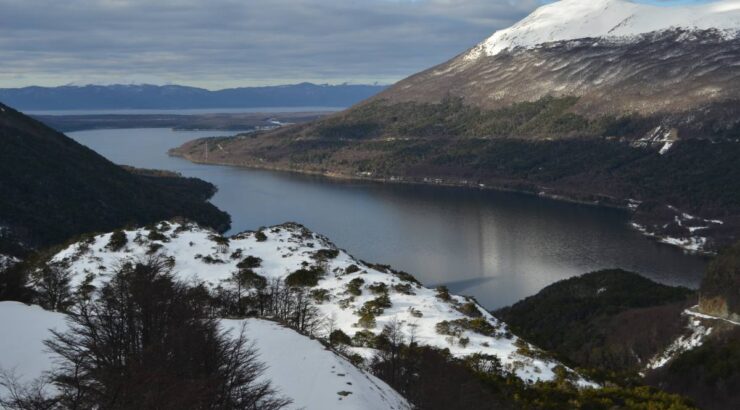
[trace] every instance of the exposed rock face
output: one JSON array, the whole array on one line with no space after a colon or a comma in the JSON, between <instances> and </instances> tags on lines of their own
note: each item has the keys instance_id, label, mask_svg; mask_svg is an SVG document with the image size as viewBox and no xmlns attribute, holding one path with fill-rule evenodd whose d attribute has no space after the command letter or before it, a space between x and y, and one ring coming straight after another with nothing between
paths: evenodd
<instances>
[{"instance_id":1,"label":"exposed rock face","mask_svg":"<svg viewBox=\"0 0 740 410\"><path fill-rule=\"evenodd\" d=\"M740 242L733 247L722 252L711 264L703 280L700 292L699 310L703 313L735 321L740 321Z\"/></svg>"}]
</instances>

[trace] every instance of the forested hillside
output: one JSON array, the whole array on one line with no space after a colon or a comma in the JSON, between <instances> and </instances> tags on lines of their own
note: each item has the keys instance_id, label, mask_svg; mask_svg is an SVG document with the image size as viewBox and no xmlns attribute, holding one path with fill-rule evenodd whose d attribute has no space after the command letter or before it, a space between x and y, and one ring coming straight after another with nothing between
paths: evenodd
<instances>
[{"instance_id":1,"label":"forested hillside","mask_svg":"<svg viewBox=\"0 0 740 410\"><path fill-rule=\"evenodd\" d=\"M191 219L219 230L226 230L229 225L229 216L206 201L215 193L215 187L203 181L172 176L140 175L117 166L91 150L38 122L0 103L0 213L0 253L19 254L31 249L60 243L82 233L110 230L130 224L147 224L161 219L179 216Z\"/></svg>"}]
</instances>

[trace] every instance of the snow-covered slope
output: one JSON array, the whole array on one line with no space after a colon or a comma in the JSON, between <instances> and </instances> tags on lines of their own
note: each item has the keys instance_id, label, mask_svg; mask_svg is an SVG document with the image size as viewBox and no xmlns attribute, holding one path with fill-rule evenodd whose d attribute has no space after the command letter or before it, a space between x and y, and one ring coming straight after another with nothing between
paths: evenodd
<instances>
[{"instance_id":1,"label":"snow-covered slope","mask_svg":"<svg viewBox=\"0 0 740 410\"><path fill-rule=\"evenodd\" d=\"M89 273L96 275L98 281L104 280L107 269L128 258L141 258L149 253L156 252L174 259L174 272L182 279L202 281L214 288L238 270L236 265L248 255L262 258L261 266L254 271L268 279L285 277L296 270L317 264L316 251L325 250L336 251L336 255L320 262L326 273L313 290L326 292L326 299L317 305L322 316L335 322L335 329L340 329L350 336L363 329L358 326L358 311L365 303L375 299L379 295L370 288L385 287L390 303L376 318L376 325L368 330L378 335L385 325L395 320L401 324L402 331L408 339L412 333L417 343L449 349L453 355L464 356L475 353L493 354L499 357L504 366L525 380L551 380L554 376L553 368L560 364L533 352L537 350L510 333L505 325L479 306L463 297L452 295L448 298L439 298L436 291L415 283L412 278L378 265L369 266L338 249L326 238L295 224L287 224L263 229L264 238L260 239L255 232L247 232L233 236L226 243L211 231L192 225L161 223L153 236L150 229L126 230L127 245L117 252L107 249L112 234L103 234L69 247L54 256L53 261L67 263L74 274L74 280L77 284ZM349 350L367 358L374 353L368 348L358 347ZM350 294L348 285L353 281L363 281L355 295ZM445 335L438 332L438 325L446 320L448 325Z\"/></svg>"},{"instance_id":2,"label":"snow-covered slope","mask_svg":"<svg viewBox=\"0 0 740 410\"><path fill-rule=\"evenodd\" d=\"M46 350L43 341L51 336L49 330L54 329L62 331L67 327L64 314L47 311L38 306L30 306L16 302L0 302L0 327L2 331L0 338L0 371L13 374L19 383L29 383L40 377L43 373L51 369L52 363L52 357ZM0 395L7 393L0 388Z\"/></svg>"},{"instance_id":3,"label":"snow-covered slope","mask_svg":"<svg viewBox=\"0 0 740 410\"><path fill-rule=\"evenodd\" d=\"M691 30L706 30L715 29L727 35L735 35L740 27L740 0L723 0L700 5L663 7L636 3L626 0L562 0L541 7L527 17L511 27L497 32L473 49L465 58L474 59L484 55L493 56L504 50L520 47L530 47L550 42L588 38L605 38L616 39L633 37L652 32L674 29Z\"/></svg>"},{"instance_id":4,"label":"snow-covered slope","mask_svg":"<svg viewBox=\"0 0 740 410\"><path fill-rule=\"evenodd\" d=\"M246 334L259 353L260 358L267 366L263 377L272 381L273 385L281 394L294 400L291 409L320 410L331 409L374 410L409 409L407 401L386 384L373 376L355 367L345 359L326 349L318 342L272 322L256 319L242 320L223 320L224 327L238 333L245 324ZM43 346L43 341L51 336L49 329L65 330L66 326L65 315L44 310L37 306L29 306L15 302L0 302L0 323L3 329L3 335L0 339L0 370L11 371L24 383L31 382L53 368L53 359ZM0 396L7 393L0 388Z\"/></svg>"},{"instance_id":5,"label":"snow-covered slope","mask_svg":"<svg viewBox=\"0 0 740 410\"><path fill-rule=\"evenodd\" d=\"M254 341L260 355L260 359L268 365L265 375L282 394L293 399L294 404L291 408L300 408L308 410L340 409L358 409L377 410L408 409L409 405L404 398L382 381L370 374L357 368L344 358L327 349L320 343L274 322L256 319L246 320L223 320L225 327L240 331L242 324L246 324L246 335Z\"/></svg>"}]
</instances>

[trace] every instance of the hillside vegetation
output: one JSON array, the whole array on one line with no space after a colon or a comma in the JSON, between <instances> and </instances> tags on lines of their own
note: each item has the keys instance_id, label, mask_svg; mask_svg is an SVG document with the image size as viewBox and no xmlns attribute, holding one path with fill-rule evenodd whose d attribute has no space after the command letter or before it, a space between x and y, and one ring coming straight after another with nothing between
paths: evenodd
<instances>
[{"instance_id":1,"label":"hillside vegetation","mask_svg":"<svg viewBox=\"0 0 740 410\"><path fill-rule=\"evenodd\" d=\"M313 123L287 127L270 132L192 141L171 152L194 161L316 173L327 175L401 182L438 183L477 187L482 186L525 191L625 207L632 200L641 204L634 220L656 235L687 239L699 235L706 250L716 250L737 240L740 229L740 168L736 167L740 148L733 136L740 134L736 125L730 125L730 114L721 103L703 112L703 120L684 125L686 133L697 138L663 140L668 131L656 126L657 118L636 116L590 118L571 112L575 98L547 98L531 103L520 103L504 109L488 111L465 105L458 99L450 98L439 104L401 103L388 105L380 101L373 101ZM674 221L684 213L710 220L721 220L724 224L705 223L679 224ZM704 228L691 231L690 226Z\"/></svg>"},{"instance_id":2,"label":"hillside vegetation","mask_svg":"<svg viewBox=\"0 0 740 410\"><path fill-rule=\"evenodd\" d=\"M197 179L166 176L140 175L117 166L86 147L34 120L0 103L0 253L18 254L26 250L61 243L81 233L111 230L130 224L144 224L177 216L185 217L220 230L228 228L230 221L228 215L206 202L217 190L213 185Z\"/></svg>"},{"instance_id":3,"label":"hillside vegetation","mask_svg":"<svg viewBox=\"0 0 740 410\"><path fill-rule=\"evenodd\" d=\"M676 319L684 309L691 305L696 299L695 293L688 289L670 287L656 283L637 274L620 270L608 270L595 272L561 281L547 287L538 293L511 306L497 311L496 315L509 324L514 332L530 338L544 348L554 352L568 362L579 367L600 368L613 372L637 371L658 352L662 351L684 329L684 320ZM636 326L640 328L640 332L633 331Z\"/></svg>"},{"instance_id":4,"label":"hillside vegetation","mask_svg":"<svg viewBox=\"0 0 740 410\"><path fill-rule=\"evenodd\" d=\"M740 403L740 343L740 326L720 319L691 314L698 297L705 298L710 287L705 283L700 293L683 288L660 285L636 274L619 270L606 270L560 281L509 307L498 310L495 315L509 324L513 332L552 352L562 361L597 379L623 386L646 383L670 393L688 396L702 409L736 409ZM726 278L736 271L738 264L729 251L716 259L709 269L708 278ZM738 286L723 280L723 294L737 294Z\"/></svg>"}]
</instances>

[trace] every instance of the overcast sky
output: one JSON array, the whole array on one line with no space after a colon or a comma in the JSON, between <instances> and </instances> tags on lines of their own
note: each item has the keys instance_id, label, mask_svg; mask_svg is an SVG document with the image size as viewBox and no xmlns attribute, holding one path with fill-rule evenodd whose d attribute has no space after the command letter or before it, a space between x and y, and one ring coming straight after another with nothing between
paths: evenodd
<instances>
[{"instance_id":1,"label":"overcast sky","mask_svg":"<svg viewBox=\"0 0 740 410\"><path fill-rule=\"evenodd\" d=\"M30 85L99 84L122 83L186 84L213 89L240 86L293 83L305 81L324 83L390 83L453 57L487 37L497 29L507 27L545 2L540 0L0 0L0 87L18 87Z\"/></svg>"}]
</instances>

